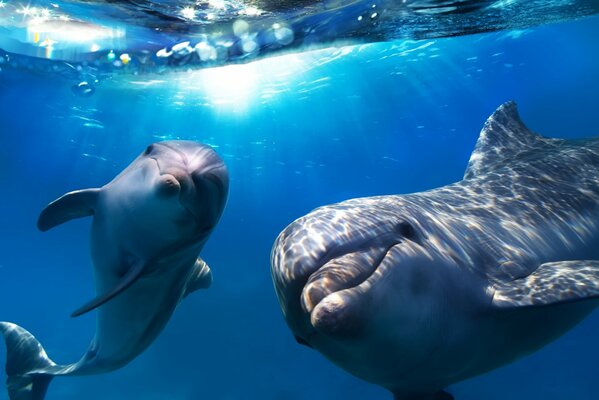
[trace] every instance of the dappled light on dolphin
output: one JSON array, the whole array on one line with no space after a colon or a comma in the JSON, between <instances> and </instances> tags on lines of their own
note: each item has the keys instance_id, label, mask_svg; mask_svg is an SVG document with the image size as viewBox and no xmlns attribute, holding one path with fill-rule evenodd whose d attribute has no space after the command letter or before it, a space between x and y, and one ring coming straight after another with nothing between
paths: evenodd
<instances>
[{"instance_id":1,"label":"dappled light on dolphin","mask_svg":"<svg viewBox=\"0 0 599 400\"><path fill-rule=\"evenodd\" d=\"M351 374L389 389L397 400L439 400L453 398L444 389L451 384L490 371L541 348L573 327L599 305L599 139L571 140L545 138L530 131L521 121L514 102L501 105L484 125L462 181L420 193L352 199L317 209L289 225L277 238L271 254L271 272L279 302L288 326L298 342L313 348Z\"/></svg>"}]
</instances>

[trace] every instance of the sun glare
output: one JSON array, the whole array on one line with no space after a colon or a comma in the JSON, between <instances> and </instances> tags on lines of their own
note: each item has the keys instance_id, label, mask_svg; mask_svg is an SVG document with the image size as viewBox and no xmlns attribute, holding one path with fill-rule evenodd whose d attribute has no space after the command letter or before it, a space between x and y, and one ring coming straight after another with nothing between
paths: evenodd
<instances>
[{"instance_id":1,"label":"sun glare","mask_svg":"<svg viewBox=\"0 0 599 400\"><path fill-rule=\"evenodd\" d=\"M266 59L246 64L224 66L224 67L211 68L190 72L182 73L177 77L179 93L189 100L199 101L201 105L208 105L222 111L245 113L258 106L266 100L272 101L282 94L288 92L298 76L310 68L310 61L313 56L302 54L292 54L284 56Z\"/></svg>"}]
</instances>

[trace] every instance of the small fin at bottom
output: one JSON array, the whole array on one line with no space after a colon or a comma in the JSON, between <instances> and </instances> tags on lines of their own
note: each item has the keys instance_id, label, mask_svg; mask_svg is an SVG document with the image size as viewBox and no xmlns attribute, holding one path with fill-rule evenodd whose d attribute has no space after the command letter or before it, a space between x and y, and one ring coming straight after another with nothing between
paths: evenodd
<instances>
[{"instance_id":1,"label":"small fin at bottom","mask_svg":"<svg viewBox=\"0 0 599 400\"><path fill-rule=\"evenodd\" d=\"M212 274L210 269L206 262L200 258L198 258L193 268L193 270L187 282L183 297L187 296L191 293L198 290L203 289L207 289L212 283Z\"/></svg>"},{"instance_id":2,"label":"small fin at bottom","mask_svg":"<svg viewBox=\"0 0 599 400\"><path fill-rule=\"evenodd\" d=\"M49 371L53 368L57 368L56 364L49 359L40 343L27 331L17 325L7 322L0 322L0 332L4 337L7 349L7 360L6 364L7 386L10 400L42 400L45 396L48 386L54 375Z\"/></svg>"},{"instance_id":3,"label":"small fin at bottom","mask_svg":"<svg viewBox=\"0 0 599 400\"><path fill-rule=\"evenodd\" d=\"M127 272L113 289L105 294L101 295L90 301L72 313L70 317L77 317L90 311L104 304L128 288L141 276L147 265L148 264L142 261L138 261L137 263L133 264Z\"/></svg>"},{"instance_id":4,"label":"small fin at bottom","mask_svg":"<svg viewBox=\"0 0 599 400\"><path fill-rule=\"evenodd\" d=\"M449 393L445 391L440 391L435 393L424 394L396 395L394 396L394 400L454 400L454 397Z\"/></svg>"},{"instance_id":5,"label":"small fin at bottom","mask_svg":"<svg viewBox=\"0 0 599 400\"><path fill-rule=\"evenodd\" d=\"M599 298L599 260L578 260L576 261L564 261L541 264L533 273L525 277L508 282L502 282L494 284L493 305L502 308L542 306Z\"/></svg>"}]
</instances>

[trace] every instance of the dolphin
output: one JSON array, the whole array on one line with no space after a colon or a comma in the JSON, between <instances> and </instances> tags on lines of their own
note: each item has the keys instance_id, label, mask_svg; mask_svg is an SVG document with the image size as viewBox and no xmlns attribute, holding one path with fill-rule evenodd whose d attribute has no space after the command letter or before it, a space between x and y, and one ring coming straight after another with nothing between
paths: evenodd
<instances>
[{"instance_id":1,"label":"dolphin","mask_svg":"<svg viewBox=\"0 0 599 400\"><path fill-rule=\"evenodd\" d=\"M522 123L513 101L501 106L486 120L462 181L419 193L353 199L319 208L289 224L276 239L271 254L271 271L275 289L285 319L297 341L322 353L326 358L355 376L390 390L397 400L437 400L454 398L443 389L454 383L490 371L537 350L562 335L595 309L599 303L599 139L569 140L546 138L533 133Z\"/></svg>"},{"instance_id":2,"label":"dolphin","mask_svg":"<svg viewBox=\"0 0 599 400\"><path fill-rule=\"evenodd\" d=\"M43 400L52 377L104 373L123 367L147 348L163 329L180 301L191 292L210 286L212 279L210 268L198 255L222 215L228 193L228 173L222 160L210 147L191 141L165 141L151 145L114 179L103 187L70 192L51 203L41 213L38 220L38 229L45 231L74 218L93 216L91 231L91 250L98 296L74 312L75 317L97 308L97 323L95 336L86 352L78 362L68 365L58 365L51 360L35 337L24 329L10 322L0 322L0 331L4 336L7 347L7 386L10 400Z\"/></svg>"}]
</instances>

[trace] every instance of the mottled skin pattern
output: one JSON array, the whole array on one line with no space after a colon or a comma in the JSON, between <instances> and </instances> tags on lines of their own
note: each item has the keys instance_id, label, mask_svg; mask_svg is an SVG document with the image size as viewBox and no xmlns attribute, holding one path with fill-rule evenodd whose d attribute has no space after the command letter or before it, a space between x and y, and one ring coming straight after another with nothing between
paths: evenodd
<instances>
[{"instance_id":1,"label":"mottled skin pattern","mask_svg":"<svg viewBox=\"0 0 599 400\"><path fill-rule=\"evenodd\" d=\"M505 103L489 118L483 129L463 181L422 193L354 199L317 209L289 225L278 237L272 251L272 276L284 317L298 341L316 349L337 365L356 376L389 389L399 399L443 399L452 397L441 390L452 383L492 370L540 348L568 330L598 306L599 289L599 139L573 141L543 138L529 131L520 120L514 103Z\"/></svg>"},{"instance_id":2,"label":"mottled skin pattern","mask_svg":"<svg viewBox=\"0 0 599 400\"><path fill-rule=\"evenodd\" d=\"M40 343L26 330L12 323L0 322L0 331L7 342L7 386L11 400L42 400L52 376L97 374L121 368L135 358L151 344L166 325L179 302L189 293L211 285L211 272L207 264L197 257L221 216L228 195L228 174L223 162L210 147L190 141L166 141L151 145L122 172L102 188L71 192L51 203L43 210L38 221L38 226L43 232L73 218L92 216L91 251L98 297L75 312L74 317L97 308L96 334L86 354L76 363L69 365L58 365L48 358Z\"/></svg>"}]
</instances>

